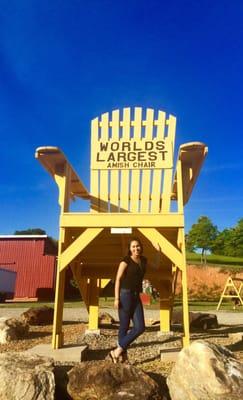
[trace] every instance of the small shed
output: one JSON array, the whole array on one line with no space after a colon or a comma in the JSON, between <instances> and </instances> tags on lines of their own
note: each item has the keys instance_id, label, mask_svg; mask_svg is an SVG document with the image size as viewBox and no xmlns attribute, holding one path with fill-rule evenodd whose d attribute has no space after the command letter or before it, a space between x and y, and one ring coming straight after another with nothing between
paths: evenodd
<instances>
[{"instance_id":1,"label":"small shed","mask_svg":"<svg viewBox=\"0 0 243 400\"><path fill-rule=\"evenodd\" d=\"M54 295L56 274L56 267L57 247L53 240L46 235L0 235L0 267L10 271L16 272L16 282L15 287L14 300L29 300L52 299Z\"/></svg>"}]
</instances>

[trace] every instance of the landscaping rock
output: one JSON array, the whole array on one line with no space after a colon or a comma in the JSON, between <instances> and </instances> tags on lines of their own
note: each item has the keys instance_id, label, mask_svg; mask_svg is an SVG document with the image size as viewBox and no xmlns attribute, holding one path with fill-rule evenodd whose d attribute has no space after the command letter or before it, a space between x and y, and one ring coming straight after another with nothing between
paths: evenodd
<instances>
[{"instance_id":1,"label":"landscaping rock","mask_svg":"<svg viewBox=\"0 0 243 400\"><path fill-rule=\"evenodd\" d=\"M203 313L197 312L199 313L193 312L189 312L189 316L190 328L198 329L202 330L213 329L218 328L218 322L217 317L215 314ZM172 317L172 324L182 324L183 318L183 316L182 311L174 311Z\"/></svg>"},{"instance_id":2,"label":"landscaping rock","mask_svg":"<svg viewBox=\"0 0 243 400\"><path fill-rule=\"evenodd\" d=\"M34 355L27 355L22 353L13 352L7 353L0 354L0 400L54 400L55 384L53 369L54 369L53 361L51 359Z\"/></svg>"},{"instance_id":3,"label":"landscaping rock","mask_svg":"<svg viewBox=\"0 0 243 400\"><path fill-rule=\"evenodd\" d=\"M108 313L106 312L101 312L103 313L99 313L99 323L102 324L114 324L115 322L114 318Z\"/></svg>"},{"instance_id":4,"label":"landscaping rock","mask_svg":"<svg viewBox=\"0 0 243 400\"><path fill-rule=\"evenodd\" d=\"M239 362L229 350L224 347L200 340L192 343L189 347L185 348L179 353L178 358L167 380L170 394L172 400L239 400L243 398L243 364Z\"/></svg>"},{"instance_id":5,"label":"landscaping rock","mask_svg":"<svg viewBox=\"0 0 243 400\"><path fill-rule=\"evenodd\" d=\"M141 370L126 364L114 364L109 361L90 361L81 363L73 368L68 374L69 376L69 382L67 388L69 394L73 400L86 400L90 399L97 400L117 400L123 399L144 400L161 400L162 398L159 392L159 387L156 382Z\"/></svg>"},{"instance_id":6,"label":"landscaping rock","mask_svg":"<svg viewBox=\"0 0 243 400\"><path fill-rule=\"evenodd\" d=\"M232 343L236 343L241 342L243 341L243 331L239 332L231 333L228 334L230 335L228 335L232 342Z\"/></svg>"},{"instance_id":7,"label":"landscaping rock","mask_svg":"<svg viewBox=\"0 0 243 400\"><path fill-rule=\"evenodd\" d=\"M0 319L0 342L1 344L5 344L11 341L24 338L27 334L29 329L29 325L20 319L14 318L9 318L3 317L1 318Z\"/></svg>"},{"instance_id":8,"label":"landscaping rock","mask_svg":"<svg viewBox=\"0 0 243 400\"><path fill-rule=\"evenodd\" d=\"M27 322L30 325L45 325L52 324L53 322L54 310L52 307L44 306L42 307L33 307L28 310L27 311L22 313L20 317L21 317L23 321Z\"/></svg>"}]
</instances>

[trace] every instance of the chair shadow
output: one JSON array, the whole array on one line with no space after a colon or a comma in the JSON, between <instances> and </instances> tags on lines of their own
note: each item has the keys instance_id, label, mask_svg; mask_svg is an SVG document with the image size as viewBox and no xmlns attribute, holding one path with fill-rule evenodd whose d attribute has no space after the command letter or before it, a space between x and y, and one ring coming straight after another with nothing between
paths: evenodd
<instances>
[{"instance_id":1,"label":"chair shadow","mask_svg":"<svg viewBox=\"0 0 243 400\"><path fill-rule=\"evenodd\" d=\"M231 351L233 352L238 351L243 351L243 341L238 341L238 342L225 346L227 348Z\"/></svg>"},{"instance_id":2,"label":"chair shadow","mask_svg":"<svg viewBox=\"0 0 243 400\"><path fill-rule=\"evenodd\" d=\"M107 358L109 353L111 349L88 349L87 352L87 356L86 361L96 361L103 360Z\"/></svg>"},{"instance_id":3,"label":"chair shadow","mask_svg":"<svg viewBox=\"0 0 243 400\"><path fill-rule=\"evenodd\" d=\"M149 357L139 362L136 361L132 363L133 366L145 364L149 362L152 362L156 360L160 360L160 356L159 354L155 355L157 356Z\"/></svg>"},{"instance_id":4,"label":"chair shadow","mask_svg":"<svg viewBox=\"0 0 243 400\"><path fill-rule=\"evenodd\" d=\"M136 348L142 347L147 347L155 345L161 345L161 346L166 343L171 343L181 339L182 338L178 336L175 336L168 338L163 341L156 340L148 342L134 343L133 342L130 346L131 349Z\"/></svg>"},{"instance_id":5,"label":"chair shadow","mask_svg":"<svg viewBox=\"0 0 243 400\"><path fill-rule=\"evenodd\" d=\"M70 321L72 320L68 321L70 320L65 320L64 322L63 320L63 325L72 325L81 324L85 324L86 326L87 322L86 320L86 322L84 321L79 320L73 321L74 320Z\"/></svg>"},{"instance_id":6,"label":"chair shadow","mask_svg":"<svg viewBox=\"0 0 243 400\"><path fill-rule=\"evenodd\" d=\"M32 331L30 332L29 332L27 336L23 339L26 340L30 340L35 339L42 338L50 336L51 338L52 332L33 331Z\"/></svg>"}]
</instances>

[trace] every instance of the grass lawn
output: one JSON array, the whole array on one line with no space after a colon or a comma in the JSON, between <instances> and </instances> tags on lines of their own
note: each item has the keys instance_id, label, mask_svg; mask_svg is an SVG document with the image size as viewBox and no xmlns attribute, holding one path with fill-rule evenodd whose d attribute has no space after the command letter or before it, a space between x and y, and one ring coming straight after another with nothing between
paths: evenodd
<instances>
[{"instance_id":1,"label":"grass lawn","mask_svg":"<svg viewBox=\"0 0 243 400\"><path fill-rule=\"evenodd\" d=\"M239 267L242 271L243 273L243 257L232 257L220 255L216 255L212 254L211 255L207 255L207 264L211 264L225 268ZM201 255L199 254L187 252L187 262L189 263L193 263L197 264L197 263L201 264Z\"/></svg>"},{"instance_id":2,"label":"grass lawn","mask_svg":"<svg viewBox=\"0 0 243 400\"><path fill-rule=\"evenodd\" d=\"M217 306L218 302L214 301L206 301L193 300L189 301L189 311L205 311L212 310L216 311ZM23 308L38 307L46 305L46 306L53 307L55 303L51 302L16 302L12 303L0 303L0 308ZM239 306L236 310L233 310L233 306L232 302L228 301L223 303L220 308L221 311L239 312L243 312L243 306ZM113 308L114 298L104 298L100 297L100 307L109 309ZM84 302L80 301L74 301L68 301L64 303L64 308L81 308L85 307ZM159 302L155 302L148 306L144 306L145 309L159 309ZM176 300L174 305L174 309L178 310L182 308L182 304L180 300Z\"/></svg>"}]
</instances>

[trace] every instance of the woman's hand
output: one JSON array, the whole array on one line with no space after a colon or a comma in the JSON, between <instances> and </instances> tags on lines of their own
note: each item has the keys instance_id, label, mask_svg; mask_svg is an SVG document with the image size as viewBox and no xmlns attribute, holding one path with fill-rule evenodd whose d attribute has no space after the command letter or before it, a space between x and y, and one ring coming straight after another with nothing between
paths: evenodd
<instances>
[{"instance_id":1,"label":"woman's hand","mask_svg":"<svg viewBox=\"0 0 243 400\"><path fill-rule=\"evenodd\" d=\"M119 308L119 299L115 299L114 302L114 308L117 309Z\"/></svg>"}]
</instances>

